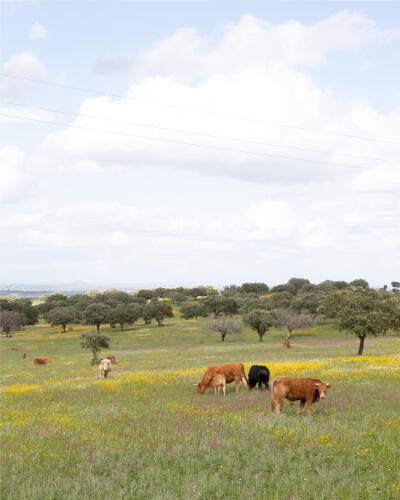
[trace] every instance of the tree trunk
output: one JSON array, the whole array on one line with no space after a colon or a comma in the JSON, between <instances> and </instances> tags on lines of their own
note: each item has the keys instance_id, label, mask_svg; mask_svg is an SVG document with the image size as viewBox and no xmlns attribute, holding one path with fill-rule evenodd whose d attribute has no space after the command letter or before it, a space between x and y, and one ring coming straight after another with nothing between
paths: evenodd
<instances>
[{"instance_id":1,"label":"tree trunk","mask_svg":"<svg viewBox=\"0 0 400 500\"><path fill-rule=\"evenodd\" d=\"M263 342L263 339L262 341L263 337L263 333L259 333L259 342Z\"/></svg>"},{"instance_id":2,"label":"tree trunk","mask_svg":"<svg viewBox=\"0 0 400 500\"><path fill-rule=\"evenodd\" d=\"M224 342L225 336L226 334L225 333L221 333L221 341Z\"/></svg>"},{"instance_id":3,"label":"tree trunk","mask_svg":"<svg viewBox=\"0 0 400 500\"><path fill-rule=\"evenodd\" d=\"M121 322L120 327L121 331L123 331L123 325Z\"/></svg>"},{"instance_id":4,"label":"tree trunk","mask_svg":"<svg viewBox=\"0 0 400 500\"><path fill-rule=\"evenodd\" d=\"M64 323L62 324L63 328L63 333L67 332L66 331L66 324Z\"/></svg>"},{"instance_id":5,"label":"tree trunk","mask_svg":"<svg viewBox=\"0 0 400 500\"><path fill-rule=\"evenodd\" d=\"M358 355L362 355L363 353L364 343L365 339L365 335L361 335L363 336L359 336L359 340L360 342L358 351Z\"/></svg>"},{"instance_id":6,"label":"tree trunk","mask_svg":"<svg viewBox=\"0 0 400 500\"><path fill-rule=\"evenodd\" d=\"M96 324L97 330L99 333L100 324Z\"/></svg>"},{"instance_id":7,"label":"tree trunk","mask_svg":"<svg viewBox=\"0 0 400 500\"><path fill-rule=\"evenodd\" d=\"M6 334L7 339L8 338L11 338L10 332L10 328L5 328L4 330Z\"/></svg>"},{"instance_id":8,"label":"tree trunk","mask_svg":"<svg viewBox=\"0 0 400 500\"><path fill-rule=\"evenodd\" d=\"M98 360L97 355L97 351L94 351L93 349L92 353L93 355L91 364L93 365L97 364Z\"/></svg>"}]
</instances>

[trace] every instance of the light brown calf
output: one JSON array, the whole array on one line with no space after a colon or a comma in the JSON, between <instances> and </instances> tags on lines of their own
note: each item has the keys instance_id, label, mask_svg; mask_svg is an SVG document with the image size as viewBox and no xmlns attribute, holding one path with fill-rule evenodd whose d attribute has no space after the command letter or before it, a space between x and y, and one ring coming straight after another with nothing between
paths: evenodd
<instances>
[{"instance_id":1,"label":"light brown calf","mask_svg":"<svg viewBox=\"0 0 400 500\"><path fill-rule=\"evenodd\" d=\"M222 387L224 395L225 397L226 393L226 380L225 376L221 373L220 374L216 374L213 378L212 382L212 386L214 389L214 393L219 396L220 392L220 388Z\"/></svg>"},{"instance_id":2,"label":"light brown calf","mask_svg":"<svg viewBox=\"0 0 400 500\"><path fill-rule=\"evenodd\" d=\"M311 405L326 397L326 392L332 385L327 384L318 379L309 378L277 377L272 381L271 396L271 410L274 411L276 405L276 413L281 414L283 403L283 399L288 399L293 405L293 402L299 400L300 404L298 413L300 416L306 403L307 405L308 416L311 416Z\"/></svg>"}]
</instances>

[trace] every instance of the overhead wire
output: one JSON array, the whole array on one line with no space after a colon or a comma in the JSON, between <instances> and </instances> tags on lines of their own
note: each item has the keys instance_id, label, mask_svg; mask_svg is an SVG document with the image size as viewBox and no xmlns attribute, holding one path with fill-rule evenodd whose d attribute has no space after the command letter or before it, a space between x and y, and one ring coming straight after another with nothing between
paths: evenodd
<instances>
[{"instance_id":1,"label":"overhead wire","mask_svg":"<svg viewBox=\"0 0 400 500\"><path fill-rule=\"evenodd\" d=\"M187 107L175 104L166 103L138 98L130 96L124 96L120 94L74 86L65 84L16 75L12 75L7 73L0 73L1 77L18 79L40 84L98 95L114 97L114 98L143 103L161 106L193 112L210 114L231 119L265 124L275 126L300 130L311 133L325 134L345 137L359 140L379 142L391 144L400 145L400 142L393 141L380 138L367 137L341 132L331 131L299 126L252 118L232 115L217 111L197 108Z\"/></svg>"},{"instance_id":2,"label":"overhead wire","mask_svg":"<svg viewBox=\"0 0 400 500\"><path fill-rule=\"evenodd\" d=\"M177 144L201 148L253 155L288 160L299 161L309 163L326 164L350 168L373 170L381 169L391 170L400 174L400 170L389 169L386 167L370 167L362 165L347 164L325 160L321 160L295 157L263 152L234 148L230 148L206 144L202 144L150 136L128 133L96 128L73 124L46 120L35 118L23 117L16 115L11 115L4 113L0 113L0 116L18 120L23 120L51 125L66 127L70 127L83 130L92 131L114 135L129 137L133 137L141 139L164 143Z\"/></svg>"},{"instance_id":3,"label":"overhead wire","mask_svg":"<svg viewBox=\"0 0 400 500\"><path fill-rule=\"evenodd\" d=\"M17 103L9 101L0 100L0 104L2 104L38 110L71 116L97 120L101 120L109 122L154 129L175 133L182 133L190 135L195 135L212 138L259 145L263 146L297 150L304 152L310 152L319 154L332 155L330 151L319 150L288 145L269 143L247 139L236 138L228 136L207 133L181 129L177 129L142 123L137 123L105 117L73 112L29 104ZM335 156L360 160L375 161L393 163L399 163L398 161L386 159L339 153L334 152Z\"/></svg>"}]
</instances>

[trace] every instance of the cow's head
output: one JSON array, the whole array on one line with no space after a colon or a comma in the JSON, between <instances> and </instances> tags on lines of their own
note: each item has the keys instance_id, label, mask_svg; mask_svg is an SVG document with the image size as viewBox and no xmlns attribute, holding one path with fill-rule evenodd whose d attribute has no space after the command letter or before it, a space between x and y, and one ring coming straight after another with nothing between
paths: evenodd
<instances>
[{"instance_id":1,"label":"cow's head","mask_svg":"<svg viewBox=\"0 0 400 500\"><path fill-rule=\"evenodd\" d=\"M200 394L204 393L207 388L207 386L205 384L201 383L200 382L197 386L197 393Z\"/></svg>"},{"instance_id":2,"label":"cow's head","mask_svg":"<svg viewBox=\"0 0 400 500\"><path fill-rule=\"evenodd\" d=\"M322 382L317 382L319 383L315 383L315 386L318 391L318 396L319 394L320 399L325 399L327 390L332 387L331 386L330 384L326 384Z\"/></svg>"}]
</instances>

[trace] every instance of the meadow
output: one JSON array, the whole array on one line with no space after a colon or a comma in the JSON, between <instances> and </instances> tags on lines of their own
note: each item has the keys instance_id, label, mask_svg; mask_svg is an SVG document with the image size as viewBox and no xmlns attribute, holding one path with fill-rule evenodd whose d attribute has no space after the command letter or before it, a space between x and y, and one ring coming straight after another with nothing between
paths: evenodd
<instances>
[{"instance_id":1,"label":"meadow","mask_svg":"<svg viewBox=\"0 0 400 500\"><path fill-rule=\"evenodd\" d=\"M139 324L122 332L117 329L103 328L112 338L111 349L100 354L117 356L111 379L103 381L98 378L97 367L90 366L91 354L79 347L79 332L92 327L80 326L65 334L42 323L14 334L12 339L1 338L1 499L92 499L246 499L400 499L400 337L367 338L364 357L355 357L358 341L325 323L292 336L292 349L282 347L283 331L271 330L260 345L255 333L245 328L243 335L228 337L223 344L217 335L203 332L199 321L176 318L167 319L165 327ZM332 384L326 400L314 405L312 418L296 416L298 405L284 404L284 416L275 416L269 410L270 399L267 391L234 391L234 384L227 386L227 396L216 398L210 390L200 397L193 384L199 381L206 366L235 361L245 362L246 372L252 364L266 364L273 375L314 376ZM34 367L32 359L39 356L50 358L51 365Z\"/></svg>"}]
</instances>

